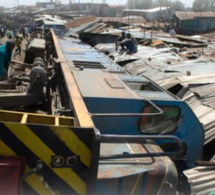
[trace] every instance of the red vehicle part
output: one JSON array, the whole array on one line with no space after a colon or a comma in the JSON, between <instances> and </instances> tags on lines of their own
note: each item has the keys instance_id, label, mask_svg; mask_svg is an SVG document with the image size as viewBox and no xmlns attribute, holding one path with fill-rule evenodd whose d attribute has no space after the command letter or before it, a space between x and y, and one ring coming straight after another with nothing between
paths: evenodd
<instances>
[{"instance_id":1,"label":"red vehicle part","mask_svg":"<svg viewBox=\"0 0 215 195\"><path fill-rule=\"evenodd\" d=\"M20 180L23 174L24 168L24 164L21 158L17 157L0 157L0 190L1 194L8 195L18 195L19 193L19 186Z\"/></svg>"}]
</instances>

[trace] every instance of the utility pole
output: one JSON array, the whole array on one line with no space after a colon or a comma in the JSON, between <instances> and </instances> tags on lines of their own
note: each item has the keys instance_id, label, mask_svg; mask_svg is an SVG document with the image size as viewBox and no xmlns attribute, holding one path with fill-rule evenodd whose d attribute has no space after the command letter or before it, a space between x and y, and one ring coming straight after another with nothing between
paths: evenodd
<instances>
[{"instance_id":1,"label":"utility pole","mask_svg":"<svg viewBox=\"0 0 215 195\"><path fill-rule=\"evenodd\" d=\"M159 22L159 29L160 31L160 26L161 14L162 1L163 0L160 0L160 13L159 14L160 18L158 22ZM157 21L157 18L156 19Z\"/></svg>"},{"instance_id":2,"label":"utility pole","mask_svg":"<svg viewBox=\"0 0 215 195\"><path fill-rule=\"evenodd\" d=\"M78 0L78 14L80 17L80 0Z\"/></svg>"},{"instance_id":3,"label":"utility pole","mask_svg":"<svg viewBox=\"0 0 215 195\"><path fill-rule=\"evenodd\" d=\"M19 5L19 0L17 0L17 8Z\"/></svg>"},{"instance_id":4,"label":"utility pole","mask_svg":"<svg viewBox=\"0 0 215 195\"><path fill-rule=\"evenodd\" d=\"M200 20L199 24L200 22L200 31L201 35L202 49L202 56L204 52L203 43L203 36L202 32L203 34L202 23L202 5L200 8L200 18L199 18Z\"/></svg>"}]
</instances>

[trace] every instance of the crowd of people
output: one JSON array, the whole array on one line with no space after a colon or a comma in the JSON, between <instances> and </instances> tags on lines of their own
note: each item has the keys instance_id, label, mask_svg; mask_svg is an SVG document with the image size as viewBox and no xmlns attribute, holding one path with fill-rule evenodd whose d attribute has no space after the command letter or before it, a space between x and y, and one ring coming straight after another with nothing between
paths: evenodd
<instances>
[{"instance_id":1,"label":"crowd of people","mask_svg":"<svg viewBox=\"0 0 215 195\"><path fill-rule=\"evenodd\" d=\"M21 46L23 39L28 38L29 34L29 31L31 31L34 22L32 17L27 15L8 14L4 14L0 16L0 68L0 81L4 80L7 76L9 67L11 63L11 60L14 48L15 48L15 54L20 56L21 52Z\"/></svg>"},{"instance_id":2,"label":"crowd of people","mask_svg":"<svg viewBox=\"0 0 215 195\"><path fill-rule=\"evenodd\" d=\"M2 14L0 17L0 23L4 28L5 29L9 29L13 31L13 32L18 31L20 32L21 31L23 27L27 27L29 30L31 29L34 22L32 16L24 14Z\"/></svg>"},{"instance_id":3,"label":"crowd of people","mask_svg":"<svg viewBox=\"0 0 215 195\"><path fill-rule=\"evenodd\" d=\"M21 37L26 38L28 37L28 33L32 31L34 23L34 19L30 16L25 14L4 14L0 15L0 37L1 41L6 35L8 39L16 39L18 35L19 36L23 36Z\"/></svg>"}]
</instances>

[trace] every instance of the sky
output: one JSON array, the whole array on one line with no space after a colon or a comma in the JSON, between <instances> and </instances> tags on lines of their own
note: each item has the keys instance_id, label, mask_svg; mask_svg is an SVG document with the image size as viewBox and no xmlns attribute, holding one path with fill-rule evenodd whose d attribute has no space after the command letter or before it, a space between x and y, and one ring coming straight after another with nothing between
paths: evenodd
<instances>
[{"instance_id":1,"label":"sky","mask_svg":"<svg viewBox=\"0 0 215 195\"><path fill-rule=\"evenodd\" d=\"M1 0L0 0L0 6L9 7L13 7L16 1L17 3L17 0ZM37 0L18 0L19 1L19 5L32 5L39 1ZM126 4L127 0L106 0L106 3L113 4L119 4L123 5ZM186 7L192 7L192 4L194 0L181 0L182 4L183 2ZM84 3L88 2L92 2L93 1L95 3L101 3L105 0L81 0L79 1ZM67 3L70 1L68 0L61 0L62 3ZM38 0L41 2L46 2L50 0L48 0ZM74 0L73 1L77 2L80 0Z\"/></svg>"}]
</instances>

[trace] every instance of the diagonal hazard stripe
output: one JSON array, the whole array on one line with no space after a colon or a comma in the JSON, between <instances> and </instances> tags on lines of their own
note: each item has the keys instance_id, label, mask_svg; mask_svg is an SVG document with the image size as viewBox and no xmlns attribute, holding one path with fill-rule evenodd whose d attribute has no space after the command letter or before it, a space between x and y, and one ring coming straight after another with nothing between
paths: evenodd
<instances>
[{"instance_id":1,"label":"diagonal hazard stripe","mask_svg":"<svg viewBox=\"0 0 215 195\"><path fill-rule=\"evenodd\" d=\"M59 135L55 134L52 129L51 130L49 126L40 126L39 130L38 127L39 126L32 125L28 125L28 126L35 135L37 135L41 141L42 141L57 155L72 156L76 155L75 154L71 149L66 146L65 141L60 138ZM90 169L80 160L78 164L77 165L72 167L72 169L81 179L87 183L88 183L91 177L90 176ZM76 145L76 143L72 143L75 145ZM68 129L66 130L70 130L70 131L72 130ZM85 133L88 134L88 132Z\"/></svg>"},{"instance_id":2,"label":"diagonal hazard stripe","mask_svg":"<svg viewBox=\"0 0 215 195\"><path fill-rule=\"evenodd\" d=\"M40 159L50 168L51 168L53 172L57 175L65 182L74 189L77 193L81 195L85 195L87 190L86 189L86 184L72 169L68 168L52 168L51 165L51 157L55 155L56 154L32 132L26 125L20 124L14 124L8 123L4 125L28 148Z\"/></svg>"},{"instance_id":3,"label":"diagonal hazard stripe","mask_svg":"<svg viewBox=\"0 0 215 195\"><path fill-rule=\"evenodd\" d=\"M91 163L91 159L92 155L91 151L79 138L72 130L66 127L55 127L53 126L49 128L60 138L60 139L64 141L64 143L70 150L74 152L75 155L80 156L80 160L88 167L90 167Z\"/></svg>"},{"instance_id":4,"label":"diagonal hazard stripe","mask_svg":"<svg viewBox=\"0 0 215 195\"><path fill-rule=\"evenodd\" d=\"M44 195L53 195L44 185L40 180L39 176L35 174L28 176L25 180L27 184L31 186L38 194L42 195L46 194ZM17 154L12 150L1 140L0 141L0 154L4 156L14 156ZM27 172L30 171L30 167L26 166L26 170Z\"/></svg>"},{"instance_id":5,"label":"diagonal hazard stripe","mask_svg":"<svg viewBox=\"0 0 215 195\"><path fill-rule=\"evenodd\" d=\"M23 190L23 192L19 192L21 193L19 194L23 194L23 193L24 192L25 193L25 194L34 195L39 195L27 182L23 182L23 185L22 186L24 191Z\"/></svg>"},{"instance_id":6,"label":"diagonal hazard stripe","mask_svg":"<svg viewBox=\"0 0 215 195\"><path fill-rule=\"evenodd\" d=\"M28 166L31 168L35 167L37 161L40 160L35 154L18 139L17 138L3 123L0 123L0 136L1 140L5 143L7 143L8 147L9 147L19 156L24 156L26 157ZM66 194L77 195L78 193L69 185L63 180L49 167L44 163L43 167L42 174L45 178L46 182L51 185L51 186L62 194Z\"/></svg>"}]
</instances>

